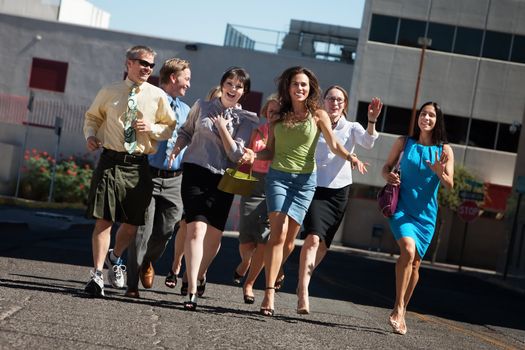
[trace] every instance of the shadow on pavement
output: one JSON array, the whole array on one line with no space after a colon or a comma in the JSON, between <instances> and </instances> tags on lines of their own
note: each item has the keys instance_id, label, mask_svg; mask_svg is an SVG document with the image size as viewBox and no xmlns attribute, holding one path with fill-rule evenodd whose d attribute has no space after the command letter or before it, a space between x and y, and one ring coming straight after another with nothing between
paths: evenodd
<instances>
[{"instance_id":1,"label":"shadow on pavement","mask_svg":"<svg viewBox=\"0 0 525 350\"><path fill-rule=\"evenodd\" d=\"M506 327L524 330L525 326L523 319L525 312L525 298L518 293L466 274L423 267L420 271L420 280L410 304L409 310L457 321L475 324ZM330 251L325 259L314 273L310 286L310 295L314 297L347 301L357 304L389 309L393 306L394 294L394 261L374 259L343 252ZM92 265L91 248L91 234L93 225L73 225L67 230L55 230L49 227L34 231L22 224L3 224L0 236L1 241L0 256L22 259L86 266L86 281L88 274L87 269ZM210 283L232 285L233 272L240 260L237 239L232 237L223 237L221 250L210 268L207 278ZM40 290L46 292L67 293L79 296L85 281L68 281L47 279L48 283L25 282L3 279L2 286L9 288L20 288ZM296 293L298 263L300 247L296 247L285 266L286 278L280 293ZM173 248L171 242L165 254L155 265L157 275L165 276L171 265ZM200 309L216 313L239 312L228 308L208 308L199 306ZM256 282L255 289L264 290L264 272ZM108 290L108 296L116 298L124 292ZM285 320L289 322L306 321L302 318ZM122 296L118 301L136 302ZM214 294L211 288L206 291L207 297ZM77 286L63 286L64 282L77 284ZM160 306L159 301L151 301L152 305ZM171 307L181 305L178 303L170 303ZM140 298L137 302L151 302ZM34 279L39 276L26 276ZM163 294L168 292L154 291ZM180 280L176 292L180 287Z\"/></svg>"}]
</instances>

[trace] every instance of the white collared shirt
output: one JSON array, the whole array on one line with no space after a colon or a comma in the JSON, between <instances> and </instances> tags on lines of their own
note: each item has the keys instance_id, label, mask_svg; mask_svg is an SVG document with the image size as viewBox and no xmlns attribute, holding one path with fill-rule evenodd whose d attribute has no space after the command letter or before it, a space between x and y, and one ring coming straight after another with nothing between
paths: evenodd
<instances>
[{"instance_id":1,"label":"white collared shirt","mask_svg":"<svg viewBox=\"0 0 525 350\"><path fill-rule=\"evenodd\" d=\"M317 187L342 188L352 183L352 170L350 162L345 160L331 152L322 133L319 138L315 156L317 168ZM356 144L367 149L371 149L374 145L375 140L379 137L377 132L371 135L364 129L360 123L356 122L351 122L347 120L342 116L338 121L336 126L333 132L341 144L349 151L353 153Z\"/></svg>"}]
</instances>

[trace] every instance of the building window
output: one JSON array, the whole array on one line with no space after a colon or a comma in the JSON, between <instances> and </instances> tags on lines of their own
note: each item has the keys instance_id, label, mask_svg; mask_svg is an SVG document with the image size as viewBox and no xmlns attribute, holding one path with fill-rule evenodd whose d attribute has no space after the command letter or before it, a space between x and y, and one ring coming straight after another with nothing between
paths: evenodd
<instances>
[{"instance_id":1,"label":"building window","mask_svg":"<svg viewBox=\"0 0 525 350\"><path fill-rule=\"evenodd\" d=\"M521 127L516 125L512 126L511 124L504 123L500 123L499 126L497 143L496 148L497 150L501 151L517 153Z\"/></svg>"},{"instance_id":2,"label":"building window","mask_svg":"<svg viewBox=\"0 0 525 350\"><path fill-rule=\"evenodd\" d=\"M69 63L37 58L33 58L30 76L29 85L30 88L48 90L58 92L64 92L65 90L66 81L68 66Z\"/></svg>"},{"instance_id":3,"label":"building window","mask_svg":"<svg viewBox=\"0 0 525 350\"><path fill-rule=\"evenodd\" d=\"M356 122L358 122L366 129L368 126L368 104L370 103L359 101L358 106L356 118ZM381 119L378 119L378 123L376 125L376 130L378 131L382 131L380 127L381 121Z\"/></svg>"},{"instance_id":4,"label":"building window","mask_svg":"<svg viewBox=\"0 0 525 350\"><path fill-rule=\"evenodd\" d=\"M515 35L514 38L512 48L511 60L515 62L524 63L525 63L525 36Z\"/></svg>"},{"instance_id":5,"label":"building window","mask_svg":"<svg viewBox=\"0 0 525 350\"><path fill-rule=\"evenodd\" d=\"M501 60L507 60L509 59L511 39L511 35L505 33L490 31L485 31L485 37L483 47L483 51L482 55L483 57Z\"/></svg>"},{"instance_id":6,"label":"building window","mask_svg":"<svg viewBox=\"0 0 525 350\"><path fill-rule=\"evenodd\" d=\"M497 127L498 126L496 122L486 121L487 120L472 119L470 129L469 139L468 142L469 146L472 146L489 149L495 149L495 142Z\"/></svg>"},{"instance_id":7,"label":"building window","mask_svg":"<svg viewBox=\"0 0 525 350\"><path fill-rule=\"evenodd\" d=\"M434 50L448 52L452 52L452 46L454 37L455 27L447 25L435 23L429 23L428 32L428 37L432 39L432 43L429 49Z\"/></svg>"},{"instance_id":8,"label":"building window","mask_svg":"<svg viewBox=\"0 0 525 350\"><path fill-rule=\"evenodd\" d=\"M407 135L410 124L411 115L411 111L410 109L388 106L386 109L384 125L383 132L394 134L403 135Z\"/></svg>"},{"instance_id":9,"label":"building window","mask_svg":"<svg viewBox=\"0 0 525 350\"><path fill-rule=\"evenodd\" d=\"M418 44L418 38L425 36L426 23L421 21L406 19L401 19L399 32L398 39L398 44L400 45L414 47L421 47Z\"/></svg>"},{"instance_id":10,"label":"building window","mask_svg":"<svg viewBox=\"0 0 525 350\"><path fill-rule=\"evenodd\" d=\"M469 121L468 118L460 117L452 115L444 114L445 127L447 134L447 138L450 143L465 145L466 143L466 138L468 129L468 125Z\"/></svg>"},{"instance_id":11,"label":"building window","mask_svg":"<svg viewBox=\"0 0 525 350\"><path fill-rule=\"evenodd\" d=\"M369 41L375 41L382 42L392 44L396 43L397 30L398 24L398 18L394 17L374 14L372 16L371 26L369 36Z\"/></svg>"},{"instance_id":12,"label":"building window","mask_svg":"<svg viewBox=\"0 0 525 350\"><path fill-rule=\"evenodd\" d=\"M463 27L457 27L455 42L453 52L455 53L474 56L479 56L481 49L481 44L483 31L478 29L469 28Z\"/></svg>"}]
</instances>

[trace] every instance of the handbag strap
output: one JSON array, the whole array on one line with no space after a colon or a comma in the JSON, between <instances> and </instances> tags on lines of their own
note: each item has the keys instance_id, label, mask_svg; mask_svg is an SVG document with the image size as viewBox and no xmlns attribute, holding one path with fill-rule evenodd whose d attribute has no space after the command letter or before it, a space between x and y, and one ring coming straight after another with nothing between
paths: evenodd
<instances>
[{"instance_id":1,"label":"handbag strap","mask_svg":"<svg viewBox=\"0 0 525 350\"><path fill-rule=\"evenodd\" d=\"M398 172L400 168L400 164L402 157L403 157L407 142L408 137L405 137L402 151L400 153L398 158L397 163L394 168L395 171Z\"/></svg>"},{"instance_id":2,"label":"handbag strap","mask_svg":"<svg viewBox=\"0 0 525 350\"><path fill-rule=\"evenodd\" d=\"M239 169L241 165L242 164L238 163L237 164L232 175L235 176L236 173ZM249 165L249 176L252 177L252 173L253 163Z\"/></svg>"}]
</instances>

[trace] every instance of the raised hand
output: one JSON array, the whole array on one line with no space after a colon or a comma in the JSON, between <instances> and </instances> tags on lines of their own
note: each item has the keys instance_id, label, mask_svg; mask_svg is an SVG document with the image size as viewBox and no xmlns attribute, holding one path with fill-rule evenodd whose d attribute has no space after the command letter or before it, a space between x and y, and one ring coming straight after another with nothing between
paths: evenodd
<instances>
[{"instance_id":1,"label":"raised hand","mask_svg":"<svg viewBox=\"0 0 525 350\"><path fill-rule=\"evenodd\" d=\"M437 150L435 153L435 159L438 160L433 163L428 160L426 162L433 172L441 178L441 177L445 170L445 166L448 160L448 156L446 152L442 152L441 156L440 158Z\"/></svg>"},{"instance_id":2,"label":"raised hand","mask_svg":"<svg viewBox=\"0 0 525 350\"><path fill-rule=\"evenodd\" d=\"M374 97L368 106L368 119L371 121L376 121L378 117L381 112L383 105L379 97Z\"/></svg>"}]
</instances>

